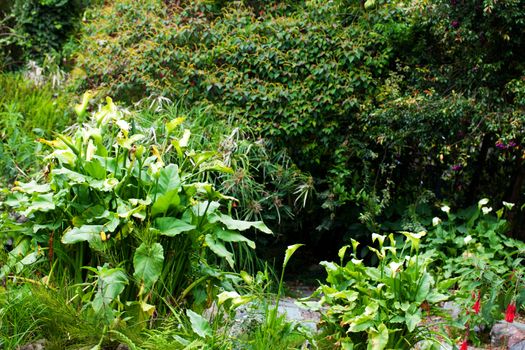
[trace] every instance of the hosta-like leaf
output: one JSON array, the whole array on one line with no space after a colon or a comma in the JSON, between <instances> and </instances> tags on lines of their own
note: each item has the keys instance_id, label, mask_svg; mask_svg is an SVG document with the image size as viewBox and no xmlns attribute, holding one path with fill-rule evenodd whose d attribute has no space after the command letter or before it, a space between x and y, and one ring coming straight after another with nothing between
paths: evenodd
<instances>
[{"instance_id":1,"label":"hosta-like leaf","mask_svg":"<svg viewBox=\"0 0 525 350\"><path fill-rule=\"evenodd\" d=\"M420 303L426 300L428 293L429 295L431 284L433 283L433 279L428 272L424 272L420 280L419 281L419 287L417 290L415 301L419 303Z\"/></svg>"},{"instance_id":2,"label":"hosta-like leaf","mask_svg":"<svg viewBox=\"0 0 525 350\"><path fill-rule=\"evenodd\" d=\"M134 255L133 262L135 271L133 276L139 281L143 282L145 291L149 291L153 285L159 278L162 271L164 258L162 245L159 243L149 243L143 242L137 249Z\"/></svg>"},{"instance_id":3,"label":"hosta-like leaf","mask_svg":"<svg viewBox=\"0 0 525 350\"><path fill-rule=\"evenodd\" d=\"M155 220L155 226L160 232L163 235L171 237L175 236L181 233L191 231L197 227L188 223L182 220L172 217L163 217Z\"/></svg>"},{"instance_id":4,"label":"hosta-like leaf","mask_svg":"<svg viewBox=\"0 0 525 350\"><path fill-rule=\"evenodd\" d=\"M180 204L180 199L178 195L181 185L181 183L178 171L178 166L174 164L170 164L160 170L158 184L154 189L152 194L155 199L151 211L152 217L165 212L171 207Z\"/></svg>"},{"instance_id":5,"label":"hosta-like leaf","mask_svg":"<svg viewBox=\"0 0 525 350\"><path fill-rule=\"evenodd\" d=\"M187 308L186 313L191 323L192 329L198 336L202 338L211 337L212 335L212 330L209 324L209 322L200 315L189 309L188 310Z\"/></svg>"},{"instance_id":6,"label":"hosta-like leaf","mask_svg":"<svg viewBox=\"0 0 525 350\"><path fill-rule=\"evenodd\" d=\"M223 214L217 214L209 217L209 221L213 223L220 222L224 224L228 229L233 230L244 231L252 227L257 229L263 232L268 234L272 234L272 231L261 221L252 221L234 220L231 216Z\"/></svg>"},{"instance_id":7,"label":"hosta-like leaf","mask_svg":"<svg viewBox=\"0 0 525 350\"><path fill-rule=\"evenodd\" d=\"M372 328L368 333L368 343L367 350L384 350L388 343L389 335L388 328L382 323L376 328L378 329Z\"/></svg>"},{"instance_id":8,"label":"hosta-like leaf","mask_svg":"<svg viewBox=\"0 0 525 350\"><path fill-rule=\"evenodd\" d=\"M39 194L35 195L31 203L23 213L26 217L35 212L47 212L55 209L55 204L53 200L53 193L49 193L45 194Z\"/></svg>"},{"instance_id":9,"label":"hosta-like leaf","mask_svg":"<svg viewBox=\"0 0 525 350\"><path fill-rule=\"evenodd\" d=\"M218 228L215 232L216 236L221 240L227 242L243 242L247 243L250 248L255 249L256 246L254 241L251 240L245 237L238 233Z\"/></svg>"},{"instance_id":10,"label":"hosta-like leaf","mask_svg":"<svg viewBox=\"0 0 525 350\"><path fill-rule=\"evenodd\" d=\"M92 306L95 312L100 312L104 307L109 305L114 300L118 297L128 283L128 278L122 269L115 268L111 269L106 266L102 267L97 267L98 282L97 280L98 290L92 303Z\"/></svg>"},{"instance_id":11,"label":"hosta-like leaf","mask_svg":"<svg viewBox=\"0 0 525 350\"><path fill-rule=\"evenodd\" d=\"M65 176L69 181L69 184L83 184L93 180L92 178L71 170L61 167L63 168L56 169L52 171L52 175L54 176L61 175Z\"/></svg>"},{"instance_id":12,"label":"hosta-like leaf","mask_svg":"<svg viewBox=\"0 0 525 350\"><path fill-rule=\"evenodd\" d=\"M214 216L210 215L215 213L215 212L220 206L219 202L214 201L210 202L206 201L201 201L203 202L199 202L192 206L192 210L195 216L199 216L208 215L210 219L210 222L217 222L215 221L211 221L211 220Z\"/></svg>"},{"instance_id":13,"label":"hosta-like leaf","mask_svg":"<svg viewBox=\"0 0 525 350\"><path fill-rule=\"evenodd\" d=\"M414 330L421 321L422 320L421 316L420 311L419 309L415 310L411 310L412 308L408 310L407 311L405 315L405 322L409 331L413 333Z\"/></svg>"},{"instance_id":14,"label":"hosta-like leaf","mask_svg":"<svg viewBox=\"0 0 525 350\"><path fill-rule=\"evenodd\" d=\"M10 190L14 191L18 191L30 194L35 193L45 193L50 192L51 188L49 184L38 184L33 180L28 183L21 183L19 182L15 184L17 185Z\"/></svg>"},{"instance_id":15,"label":"hosta-like leaf","mask_svg":"<svg viewBox=\"0 0 525 350\"><path fill-rule=\"evenodd\" d=\"M78 228L75 227L69 230L64 233L61 240L63 244L72 244L85 241L90 242L96 240L100 240L100 233L103 229L103 225L84 225Z\"/></svg>"},{"instance_id":16,"label":"hosta-like leaf","mask_svg":"<svg viewBox=\"0 0 525 350\"><path fill-rule=\"evenodd\" d=\"M208 234L205 237L205 241L209 248L216 254L220 257L225 258L228 263L232 268L234 267L233 254L226 249L224 245L216 240L212 235Z\"/></svg>"}]
</instances>

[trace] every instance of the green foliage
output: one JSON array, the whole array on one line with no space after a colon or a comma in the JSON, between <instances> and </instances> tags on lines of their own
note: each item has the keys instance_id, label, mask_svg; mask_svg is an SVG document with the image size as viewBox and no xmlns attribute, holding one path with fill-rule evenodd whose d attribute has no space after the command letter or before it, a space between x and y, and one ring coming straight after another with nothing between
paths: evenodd
<instances>
[{"instance_id":1,"label":"green foliage","mask_svg":"<svg viewBox=\"0 0 525 350\"><path fill-rule=\"evenodd\" d=\"M520 0L485 4L436 1L428 4L376 1L359 2L351 1L279 3L254 2L234 3L188 1L176 10L158 1L150 0L139 4L123 1L93 9L88 16L91 22L84 28L72 81L81 88L110 90L123 99L134 101L149 97L164 97L180 100L186 105L203 104L216 118L229 119L251 127L256 137L268 139L271 153L287 152L300 169L312 173L311 188L316 187L320 205L308 215L309 229L329 229L355 236L378 228L382 219L396 220L402 214L389 215L402 206L401 211L430 191L437 198L448 197L458 203L472 203L479 191L500 200L504 194L493 190L505 185L506 198L518 202L522 196L519 168L523 151L521 138L523 87L521 83L523 43L518 37L522 30ZM350 231L345 222L359 220L366 225Z\"/></svg>"},{"instance_id":2,"label":"green foliage","mask_svg":"<svg viewBox=\"0 0 525 350\"><path fill-rule=\"evenodd\" d=\"M419 242L425 232L416 233L404 232L406 239L397 243L393 233L388 236L373 234L373 242L377 241L377 247L367 247L376 254L379 261L378 267L366 266L357 256L358 241L352 241L352 246L345 246L339 250L340 264L325 261L321 263L327 271L327 284L322 284L313 296L320 296L320 301L305 303L310 307L323 311L323 332L339 347L346 349L410 349L421 340L439 346L435 332L421 323L424 316L424 310L430 315L440 314L440 303L448 299L446 287L448 280L440 281L431 273L432 253L419 253ZM345 257L348 249L352 249L351 259L346 261ZM322 306L329 306L324 311Z\"/></svg>"},{"instance_id":3,"label":"green foliage","mask_svg":"<svg viewBox=\"0 0 525 350\"><path fill-rule=\"evenodd\" d=\"M78 22L85 7L90 4L92 0L14 0L10 6L4 10L5 17L0 16L0 21L5 27L5 33L0 39L0 46L4 52L3 63L0 68L15 68L28 59L35 59L42 60L46 54L60 53L65 42L69 40L71 33L78 27Z\"/></svg>"},{"instance_id":4,"label":"green foliage","mask_svg":"<svg viewBox=\"0 0 525 350\"><path fill-rule=\"evenodd\" d=\"M42 149L41 145L35 142L36 138L50 135L51 131L64 129L72 117L68 107L69 102L67 95L57 95L50 85L46 85L39 87L19 74L0 74L0 89L2 93L0 97L0 169L0 183L5 185L18 177L30 175L39 168L39 159L37 154Z\"/></svg>"},{"instance_id":5,"label":"green foliage","mask_svg":"<svg viewBox=\"0 0 525 350\"><path fill-rule=\"evenodd\" d=\"M492 207L487 207L488 199L482 199L478 205L452 213L448 207L444 207L447 217L442 221L437 216L434 220L435 226L428 231L428 236L424 243L425 249L432 249L437 253L432 266L447 278L456 280L455 298L457 303L470 312L460 314L459 321L463 324L476 325L488 330L496 322L503 318L503 313L509 303L514 302L518 308L525 302L523 256L525 252L525 243L507 237L508 223L502 217L505 211L512 209L513 204L507 203L504 207L497 211L497 216L490 214ZM475 301L479 301L480 307L479 313L472 311ZM473 332L472 339L477 336Z\"/></svg>"},{"instance_id":6,"label":"green foliage","mask_svg":"<svg viewBox=\"0 0 525 350\"><path fill-rule=\"evenodd\" d=\"M232 173L231 169L224 165L215 151L197 151L188 148L189 130L180 130L177 121L168 123L154 135L163 141L148 140L148 131L132 120L125 118L124 112L108 98L107 103L96 112L90 122L75 128L72 135L58 134L55 140L39 140L52 149L45 159L48 163L48 173L27 183L18 182L5 201L6 206L25 219L16 222L12 219L5 221L12 229L16 247L1 270L2 276L20 272L25 266L34 264L49 265L51 270L43 268L51 277L85 283L83 267L87 266L96 276L92 293L86 296L96 314L110 322L123 307L113 303L118 297L124 302L138 299L144 311L152 309L145 302L152 301L156 305L183 300L190 292L206 290L206 281L223 279L221 273L209 268L205 271L206 261L226 261L229 268L234 268L234 254L226 247L230 244L247 245L254 249L255 243L236 232L257 229L267 234L272 232L261 222L236 220L219 209L234 199L221 194L205 179L214 172ZM201 304L207 299L197 298L196 302Z\"/></svg>"}]
</instances>

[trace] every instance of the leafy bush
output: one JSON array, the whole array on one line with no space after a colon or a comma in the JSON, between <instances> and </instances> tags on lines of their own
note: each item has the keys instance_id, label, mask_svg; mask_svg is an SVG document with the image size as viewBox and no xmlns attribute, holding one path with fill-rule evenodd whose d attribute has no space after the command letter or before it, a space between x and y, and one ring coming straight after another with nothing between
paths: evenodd
<instances>
[{"instance_id":1,"label":"leafy bush","mask_svg":"<svg viewBox=\"0 0 525 350\"><path fill-rule=\"evenodd\" d=\"M446 214L447 218L442 221L437 216L434 220L435 226L428 231L427 239L422 243L425 249L434 251L436 255L432 266L446 278L455 279L455 300L465 312L460 314L460 322L472 328L476 326L481 330L488 331L495 322L503 319L503 314L508 305L512 303L519 309L525 300L523 257L525 253L525 243L507 237L508 222L502 218L504 212L512 209L513 205L506 202L504 207L497 211L497 217L490 214L492 207L487 206L489 200L483 199L475 206L461 210L456 213L451 212L449 207L444 206L443 210ZM477 336L475 332L471 332L470 337L475 341Z\"/></svg>"},{"instance_id":2,"label":"leafy bush","mask_svg":"<svg viewBox=\"0 0 525 350\"><path fill-rule=\"evenodd\" d=\"M432 253L419 253L420 239L426 232L414 233L404 232L406 239L399 245L392 233L388 236L373 234L373 241L377 241L378 247L367 247L380 259L377 267L366 266L357 254L358 241L352 241L352 246L345 246L339 250L340 264L325 261L321 263L327 270L327 284L322 284L312 296L320 296L320 301L306 303L311 307L321 310L323 314L322 329L328 338L333 340L337 346L346 349L411 349L418 342L424 340L431 344L437 342L436 331L421 322L425 316L440 314L440 302L448 299L446 288L455 281L443 280L439 282L431 272ZM352 249L351 259L345 262L345 256L348 249Z\"/></svg>"},{"instance_id":3,"label":"leafy bush","mask_svg":"<svg viewBox=\"0 0 525 350\"><path fill-rule=\"evenodd\" d=\"M255 135L267 138L278 152L286 151L301 170L311 172L319 198L319 207L308 214L308 231L328 229L353 236L378 229L378 222L400 218L387 216L399 207L409 205L431 192L438 199L449 196L459 204L470 204L479 192L517 202L522 198L521 180L524 174L516 172L521 158L521 100L523 84L519 83L522 66L514 63L523 50L522 40L506 40L503 28L514 38L521 28L519 4L511 1L488 5L483 11L475 2L460 3L440 1L421 7L403 2L371 1L364 3L345 1L322 2L308 1L292 5L286 2L252 4L190 1L177 8L151 0L137 4L123 0L91 11L82 38L72 81L81 88L110 90L123 99L135 101L150 96L163 96L180 100L185 104L203 104L219 118L227 118L252 127ZM358 219L366 225L350 231L345 223ZM508 189L503 194L492 189L494 181ZM455 17L461 17L459 29L451 27ZM500 60L495 53L503 49L506 53Z\"/></svg>"},{"instance_id":4,"label":"leafy bush","mask_svg":"<svg viewBox=\"0 0 525 350\"><path fill-rule=\"evenodd\" d=\"M5 53L4 61L0 68L11 68L20 67L28 59L35 59L42 60L46 54L59 54L65 42L69 40L71 34L77 26L82 13L86 6L90 4L92 0L13 0L6 8L1 9L4 15L0 17L0 21L6 29L2 30L4 35L0 40L0 46Z\"/></svg>"},{"instance_id":5,"label":"leafy bush","mask_svg":"<svg viewBox=\"0 0 525 350\"><path fill-rule=\"evenodd\" d=\"M227 285L228 275L209 266L206 262L225 261L230 268L234 268L234 254L226 248L229 243L255 247L255 243L236 232L255 228L266 233L272 233L263 223L237 220L221 210L222 203L234 200L217 192L211 183L205 182L209 173L233 171L224 165L216 151L195 151L188 148L190 130L179 131L182 117L166 122L161 134L151 133L133 121L128 122L123 111L108 98L105 106L95 113L91 122L74 129L72 135L58 134L55 140L38 140L53 150L47 157L48 167L39 184L34 177L29 183L16 183L4 204L17 213L18 222L12 218L6 222L4 228L11 230L16 246L1 269L2 277L22 269L27 265L41 264L51 283L51 278L88 284L85 295L94 312L109 324L123 312L122 302L139 300L139 314L151 316L152 307L146 307L148 302L163 306L176 300L182 301L193 292L198 305L206 301L205 285L212 280ZM84 114L87 103L76 108L80 115Z\"/></svg>"}]
</instances>

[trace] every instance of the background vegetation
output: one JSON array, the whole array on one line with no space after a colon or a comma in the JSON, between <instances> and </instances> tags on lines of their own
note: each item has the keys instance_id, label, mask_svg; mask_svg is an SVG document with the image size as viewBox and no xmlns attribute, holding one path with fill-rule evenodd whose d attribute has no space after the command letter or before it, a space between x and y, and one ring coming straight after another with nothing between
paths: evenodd
<instances>
[{"instance_id":1,"label":"background vegetation","mask_svg":"<svg viewBox=\"0 0 525 350\"><path fill-rule=\"evenodd\" d=\"M44 337L58 348L81 346L161 348L207 347L228 349L243 344L262 349L282 338L282 346L298 347L307 339L315 346L396 348L434 339L436 334L422 331L418 326L425 313L438 315L442 301L450 300L470 311L473 303L479 311L448 321L438 334L452 342L479 342L486 330L507 311L523 305L523 268L525 155L523 129L525 105L524 61L525 3L521 0L349 1L183 0L179 1L13 0L0 3L0 159L3 209L0 214L1 265L0 334L18 335L0 340L0 346L11 348ZM292 250L282 254L286 246L300 241L307 244L297 253L299 270L323 258L340 262L324 262L327 278L317 292L321 299L306 302L308 307L325 310L319 338L278 317L275 305L268 301L272 286L272 270L252 252L256 244L260 256L288 263ZM248 332L255 341L229 336L236 307L254 302L263 318ZM217 317L202 317L202 309L216 303ZM379 288L377 295L363 295L360 290ZM410 296L399 289L399 282L410 286ZM75 327L73 319L83 319L86 329ZM279 300L283 280L276 286ZM472 276L460 282L459 274Z\"/></svg>"}]
</instances>

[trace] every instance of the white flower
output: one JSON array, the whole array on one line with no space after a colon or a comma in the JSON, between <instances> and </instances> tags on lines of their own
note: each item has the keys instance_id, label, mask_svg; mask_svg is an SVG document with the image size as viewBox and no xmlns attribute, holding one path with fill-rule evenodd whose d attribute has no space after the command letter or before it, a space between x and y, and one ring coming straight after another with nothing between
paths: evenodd
<instances>
[{"instance_id":1,"label":"white flower","mask_svg":"<svg viewBox=\"0 0 525 350\"><path fill-rule=\"evenodd\" d=\"M481 208L484 215L485 215L491 212L492 211L492 207L483 207Z\"/></svg>"},{"instance_id":2,"label":"white flower","mask_svg":"<svg viewBox=\"0 0 525 350\"><path fill-rule=\"evenodd\" d=\"M505 207L509 210L511 210L514 206L516 204L504 201L502 202Z\"/></svg>"},{"instance_id":3,"label":"white flower","mask_svg":"<svg viewBox=\"0 0 525 350\"><path fill-rule=\"evenodd\" d=\"M447 205L445 205L440 208L443 212L444 212L448 214L450 211L450 207Z\"/></svg>"},{"instance_id":4,"label":"white flower","mask_svg":"<svg viewBox=\"0 0 525 350\"><path fill-rule=\"evenodd\" d=\"M481 199L478 203L478 207L481 208L481 207L486 205L487 203L488 205L489 200L488 198L485 198Z\"/></svg>"},{"instance_id":5,"label":"white flower","mask_svg":"<svg viewBox=\"0 0 525 350\"><path fill-rule=\"evenodd\" d=\"M464 238L464 243L467 244L473 239L471 235L469 235Z\"/></svg>"},{"instance_id":6,"label":"white flower","mask_svg":"<svg viewBox=\"0 0 525 350\"><path fill-rule=\"evenodd\" d=\"M432 225L435 226L439 225L442 221L439 217L434 217L432 220Z\"/></svg>"}]
</instances>

